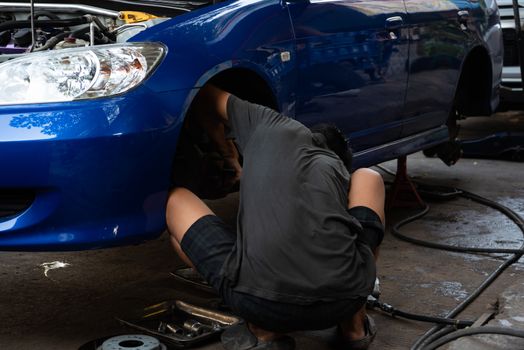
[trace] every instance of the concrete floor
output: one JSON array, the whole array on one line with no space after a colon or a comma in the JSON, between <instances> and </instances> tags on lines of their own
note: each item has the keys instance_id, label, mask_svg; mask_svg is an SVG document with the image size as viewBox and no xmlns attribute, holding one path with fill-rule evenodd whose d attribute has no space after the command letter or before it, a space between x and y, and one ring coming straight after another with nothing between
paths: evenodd
<instances>
[{"instance_id":1,"label":"concrete floor","mask_svg":"<svg viewBox=\"0 0 524 350\"><path fill-rule=\"evenodd\" d=\"M141 308L164 300L180 298L197 303L206 302L212 296L176 282L168 273L181 264L171 249L166 234L157 240L135 246L93 251L58 253L0 253L0 349L43 350L76 349L90 340L126 331L114 320L114 316L131 317ZM452 253L418 247L398 240L387 232L381 251L378 270L381 281L382 300L404 311L442 316L460 302L492 271L501 263L501 257ZM422 220L407 226L404 232L413 236L441 242L503 247L518 247L523 241L520 231L499 213L466 200L459 199L444 203L431 203L431 212ZM409 157L408 167L412 178L428 183L460 187L498 201L524 216L524 168L522 163L503 161L463 159L454 167L448 168L440 160L427 158L420 154ZM417 322L390 318L372 311L380 330L371 349L406 349L432 325ZM470 307L461 315L460 319L475 319L485 312L487 306L496 301L498 295L512 285L524 282L524 265L520 263L510 268ZM222 200L210 202L217 214L233 222L238 196L232 195ZM308 334L297 335L297 349L328 349L321 339ZM508 113L496 117L515 131L515 126L524 127L524 114ZM63 261L69 266L44 273L43 262ZM396 209L388 215L390 224L413 211ZM487 132L482 125L494 122L480 119L468 127L476 133ZM208 344L201 349L221 349L220 344ZM385 166L394 170L395 162L387 162ZM390 176L385 174L384 179L391 180Z\"/></svg>"}]
</instances>

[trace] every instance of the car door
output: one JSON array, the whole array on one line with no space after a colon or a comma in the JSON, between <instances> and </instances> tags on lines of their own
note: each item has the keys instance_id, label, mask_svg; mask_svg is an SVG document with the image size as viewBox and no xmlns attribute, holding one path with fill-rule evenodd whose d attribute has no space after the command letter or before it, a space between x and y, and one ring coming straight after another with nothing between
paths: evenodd
<instances>
[{"instance_id":1,"label":"car door","mask_svg":"<svg viewBox=\"0 0 524 350\"><path fill-rule=\"evenodd\" d=\"M410 24L410 56L408 89L406 99L405 114L406 118L402 135L407 136L445 124L447 120L452 107L456 85L459 78L461 66L466 50L468 28L467 28L469 0L405 0L406 7Z\"/></svg>"},{"instance_id":2,"label":"car door","mask_svg":"<svg viewBox=\"0 0 524 350\"><path fill-rule=\"evenodd\" d=\"M353 149L358 151L399 138L401 132L402 112L407 84L408 40L405 18L406 14L403 0L294 0L287 3L296 37L296 49L298 73L297 103L295 107L296 118L307 125L322 122L333 122L350 136Z\"/></svg>"}]
</instances>

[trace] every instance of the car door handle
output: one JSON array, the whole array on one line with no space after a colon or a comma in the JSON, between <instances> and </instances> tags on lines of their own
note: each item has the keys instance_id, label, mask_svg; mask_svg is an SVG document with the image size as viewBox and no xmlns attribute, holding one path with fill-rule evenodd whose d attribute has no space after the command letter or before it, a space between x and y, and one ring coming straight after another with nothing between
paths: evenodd
<instances>
[{"instance_id":1,"label":"car door handle","mask_svg":"<svg viewBox=\"0 0 524 350\"><path fill-rule=\"evenodd\" d=\"M390 17L386 19L385 27L386 29L389 33L389 39L393 40L397 40L399 35L398 30L402 28L404 24L404 19L400 16L393 16L395 17Z\"/></svg>"},{"instance_id":2,"label":"car door handle","mask_svg":"<svg viewBox=\"0 0 524 350\"><path fill-rule=\"evenodd\" d=\"M467 27L470 17L469 11L465 10L462 10L457 13L458 19L459 24L461 25L462 29L467 29Z\"/></svg>"},{"instance_id":3,"label":"car door handle","mask_svg":"<svg viewBox=\"0 0 524 350\"><path fill-rule=\"evenodd\" d=\"M404 25L404 21L402 17L400 16L394 16L386 19L386 23L385 25L386 29L391 30L399 29Z\"/></svg>"}]
</instances>

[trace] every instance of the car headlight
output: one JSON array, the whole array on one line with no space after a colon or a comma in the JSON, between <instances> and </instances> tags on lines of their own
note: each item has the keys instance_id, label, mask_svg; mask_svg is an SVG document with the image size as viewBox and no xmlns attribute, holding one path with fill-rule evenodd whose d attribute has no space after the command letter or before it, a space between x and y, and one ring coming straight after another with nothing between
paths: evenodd
<instances>
[{"instance_id":1,"label":"car headlight","mask_svg":"<svg viewBox=\"0 0 524 350\"><path fill-rule=\"evenodd\" d=\"M34 53L0 64L0 80L2 84L0 91L0 105L69 101L110 96L123 93L140 84L164 57L165 47L157 43L128 43L90 47L86 47Z\"/></svg>"}]
</instances>

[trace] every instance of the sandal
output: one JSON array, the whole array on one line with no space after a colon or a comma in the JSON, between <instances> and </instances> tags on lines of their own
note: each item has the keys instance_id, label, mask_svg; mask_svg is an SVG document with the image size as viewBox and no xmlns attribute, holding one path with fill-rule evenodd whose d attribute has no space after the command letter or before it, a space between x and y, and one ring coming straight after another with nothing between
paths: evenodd
<instances>
[{"instance_id":1,"label":"sandal","mask_svg":"<svg viewBox=\"0 0 524 350\"><path fill-rule=\"evenodd\" d=\"M354 340L350 340L344 339L340 333L340 328L339 331L339 341L337 345L337 349L350 350L364 350L368 349L370 345L373 341L376 335L377 329L374 320L367 314L364 321L365 333L366 334L363 338Z\"/></svg>"},{"instance_id":2,"label":"sandal","mask_svg":"<svg viewBox=\"0 0 524 350\"><path fill-rule=\"evenodd\" d=\"M214 290L195 269L188 267L182 267L170 273L173 277L180 281L189 285L194 286L202 290L212 292L214 293Z\"/></svg>"},{"instance_id":3,"label":"sandal","mask_svg":"<svg viewBox=\"0 0 524 350\"><path fill-rule=\"evenodd\" d=\"M246 323L242 322L227 329L221 334L221 341L224 349L229 350L295 350L295 342L293 338L289 336L285 336L271 341L261 341L250 331Z\"/></svg>"}]
</instances>

